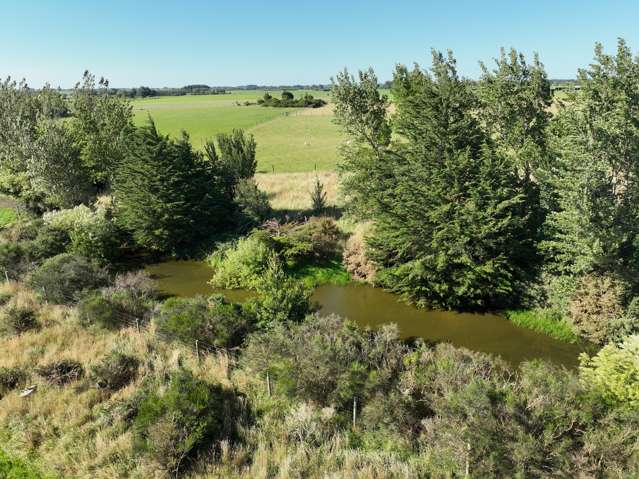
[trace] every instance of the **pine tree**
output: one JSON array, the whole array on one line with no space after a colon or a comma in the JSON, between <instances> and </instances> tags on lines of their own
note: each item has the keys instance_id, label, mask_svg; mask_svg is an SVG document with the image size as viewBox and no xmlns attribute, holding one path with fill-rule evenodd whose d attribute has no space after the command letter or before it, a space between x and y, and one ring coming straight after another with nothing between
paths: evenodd
<instances>
[{"instance_id":1,"label":"pine tree","mask_svg":"<svg viewBox=\"0 0 639 479\"><path fill-rule=\"evenodd\" d=\"M312 211L315 213L319 213L323 212L326 208L326 202L327 196L324 190L324 186L317 175L316 177L313 189L311 191L310 195L312 207Z\"/></svg>"},{"instance_id":2,"label":"pine tree","mask_svg":"<svg viewBox=\"0 0 639 479\"><path fill-rule=\"evenodd\" d=\"M412 71L400 65L394 75L393 97L397 109L393 122L395 139L391 140L384 99L373 89L376 79L372 73L361 75L359 84L346 74L340 75L333 87L338 120L352 136L351 144L347 146L341 168L347 193L356 211L366 211L374 223L374 232L368 240L369 255L380 267L377 277L381 284L423 306L465 309L478 309L505 305L516 299L526 275L526 259L517 253L525 236L526 214L522 205L524 197L516 169L508 158L501 154L481 127L476 114L478 102L468 82L458 76L454 58L434 51L431 71L427 72L416 66Z\"/></svg>"},{"instance_id":3,"label":"pine tree","mask_svg":"<svg viewBox=\"0 0 639 479\"><path fill-rule=\"evenodd\" d=\"M225 196L223 186L214 174L211 167L198 152L194 152L185 133L181 140L175 141L158 133L151 119L148 125L137 129L130 136L126 155L119 169L114 190L119 221L132 232L137 243L146 248L160 252L178 255L187 255L203 241L225 230L230 225L232 205Z\"/></svg>"}]
</instances>

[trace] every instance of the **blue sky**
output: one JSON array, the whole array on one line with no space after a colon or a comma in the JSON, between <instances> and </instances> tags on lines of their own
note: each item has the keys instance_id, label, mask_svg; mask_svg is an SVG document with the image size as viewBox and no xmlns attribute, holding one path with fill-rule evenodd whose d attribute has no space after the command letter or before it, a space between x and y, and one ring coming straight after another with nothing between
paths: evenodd
<instances>
[{"instance_id":1,"label":"blue sky","mask_svg":"<svg viewBox=\"0 0 639 479\"><path fill-rule=\"evenodd\" d=\"M239 1L115 0L98 2L91 0L0 0L0 76L25 77L33 87L48 81L54 86L71 87L86 69L110 79L112 86L179 86L190 83L204 83L212 85L328 83L331 76L345 67L355 70L372 66L382 80L390 79L395 63L429 63L431 47L453 50L463 75L476 77L479 71L478 60L489 61L498 54L500 47L515 47L527 54L538 51L551 78L573 78L577 68L590 62L595 41L603 42L608 50L614 49L617 37L624 36L635 52L639 47L639 1L548 0L472 1L385 0L330 0L310 2L279 0L264 1L250 0Z\"/></svg>"}]
</instances>

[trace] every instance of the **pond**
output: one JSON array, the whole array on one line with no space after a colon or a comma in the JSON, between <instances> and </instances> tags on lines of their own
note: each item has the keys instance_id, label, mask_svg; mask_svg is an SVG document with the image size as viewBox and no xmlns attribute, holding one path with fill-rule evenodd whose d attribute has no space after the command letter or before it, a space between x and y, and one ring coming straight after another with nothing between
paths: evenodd
<instances>
[{"instance_id":1,"label":"pond","mask_svg":"<svg viewBox=\"0 0 639 479\"><path fill-rule=\"evenodd\" d=\"M446 342L473 350L498 355L512 364L518 364L523 361L537 358L544 359L572 368L578 366L578 355L585 349L581 346L564 342L516 325L496 314L476 314L418 309L403 302L395 295L367 285L329 286L318 287L313 294L313 300L319 303L322 313L334 313L349 318L362 326L377 327L384 324L396 323L403 338L422 338L430 342ZM231 301L241 302L252 293L240 290L215 291L208 283L213 271L206 263L193 261L170 261L149 266L145 269L154 277L160 290L165 294L181 296L208 295L221 292Z\"/></svg>"}]
</instances>

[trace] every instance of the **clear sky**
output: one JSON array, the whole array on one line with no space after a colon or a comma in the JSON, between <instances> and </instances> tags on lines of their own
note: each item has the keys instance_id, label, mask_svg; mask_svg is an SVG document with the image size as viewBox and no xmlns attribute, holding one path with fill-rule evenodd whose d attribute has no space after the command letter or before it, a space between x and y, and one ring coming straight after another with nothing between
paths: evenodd
<instances>
[{"instance_id":1,"label":"clear sky","mask_svg":"<svg viewBox=\"0 0 639 479\"><path fill-rule=\"evenodd\" d=\"M108 77L114 87L146 85L156 87L201 83L213 85L328 83L331 76L345 67L355 70L372 66L381 80L390 79L395 63L430 63L430 47L454 50L462 74L477 77L479 60L489 61L498 54L500 47L515 47L527 54L538 51L551 78L573 78L577 68L590 62L595 41L601 41L609 51L614 49L617 37L624 36L635 52L639 49L639 0L483 0L432 1L428 0L332 0L318 1L146 0L0 0L0 76L25 77L33 87L48 81L54 86L71 87L87 68L98 76Z\"/></svg>"}]
</instances>

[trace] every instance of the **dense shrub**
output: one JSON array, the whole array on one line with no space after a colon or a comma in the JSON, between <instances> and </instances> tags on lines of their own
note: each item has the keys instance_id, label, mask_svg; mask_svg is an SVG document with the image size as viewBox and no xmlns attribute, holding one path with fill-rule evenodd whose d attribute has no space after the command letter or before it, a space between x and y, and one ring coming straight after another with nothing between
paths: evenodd
<instances>
[{"instance_id":1,"label":"dense shrub","mask_svg":"<svg viewBox=\"0 0 639 479\"><path fill-rule=\"evenodd\" d=\"M256 296L248 300L244 305L244 309L252 318L258 327L268 327L272 324L291 321L300 321L315 308L310 299L313 290L305 284L286 275L278 259L272 258L260 279L255 282Z\"/></svg>"},{"instance_id":2,"label":"dense shrub","mask_svg":"<svg viewBox=\"0 0 639 479\"><path fill-rule=\"evenodd\" d=\"M84 369L81 363L74 360L66 359L62 359L37 367L35 371L40 376L53 385L61 386L80 379L84 376Z\"/></svg>"},{"instance_id":3,"label":"dense shrub","mask_svg":"<svg viewBox=\"0 0 639 479\"><path fill-rule=\"evenodd\" d=\"M65 252L70 242L69 233L63 230L44 225L38 232L37 236L32 241L30 245L30 251L35 259L42 260Z\"/></svg>"},{"instance_id":4,"label":"dense shrub","mask_svg":"<svg viewBox=\"0 0 639 479\"><path fill-rule=\"evenodd\" d=\"M170 298L161 305L154 319L157 327L158 334L171 338L191 342L197 339L202 342L203 347L210 345L220 347L234 347L241 344L249 329L249 324L240 306L230 303L222 297L205 298L200 296L193 298Z\"/></svg>"},{"instance_id":5,"label":"dense shrub","mask_svg":"<svg viewBox=\"0 0 639 479\"><path fill-rule=\"evenodd\" d=\"M23 243L3 242L5 243L0 243L0 274L4 277L5 271L10 279L18 279L28 270L29 264L29 259L27 255L27 249Z\"/></svg>"},{"instance_id":6,"label":"dense shrub","mask_svg":"<svg viewBox=\"0 0 639 479\"><path fill-rule=\"evenodd\" d=\"M81 323L86 326L95 325L108 329L116 329L127 326L134 322L135 318L129 317L117 303L110 298L105 296L101 291L95 291L82 298L77 307L78 317Z\"/></svg>"},{"instance_id":7,"label":"dense shrub","mask_svg":"<svg viewBox=\"0 0 639 479\"><path fill-rule=\"evenodd\" d=\"M58 304L66 304L76 301L83 292L98 288L107 284L108 280L108 273L96 263L83 257L65 253L48 259L28 277L28 283L32 288L41 293L45 300Z\"/></svg>"},{"instance_id":8,"label":"dense shrub","mask_svg":"<svg viewBox=\"0 0 639 479\"><path fill-rule=\"evenodd\" d=\"M259 189L257 185L253 179L240 179L236 185L234 199L238 209L236 222L239 228L244 231L260 225L270 217L272 213L272 209L267 194Z\"/></svg>"},{"instance_id":9,"label":"dense shrub","mask_svg":"<svg viewBox=\"0 0 639 479\"><path fill-rule=\"evenodd\" d=\"M10 302L0 310L0 333L7 335L18 335L26 332L30 330L37 329L39 325L36 312L34 308L29 306L19 305L13 302Z\"/></svg>"},{"instance_id":10,"label":"dense shrub","mask_svg":"<svg viewBox=\"0 0 639 479\"><path fill-rule=\"evenodd\" d=\"M615 331L622 321L624 310L622 302L624 293L624 287L619 281L607 276L586 275L582 279L569 304L569 318L578 335L598 344L605 344L609 338L615 335Z\"/></svg>"},{"instance_id":11,"label":"dense shrub","mask_svg":"<svg viewBox=\"0 0 639 479\"><path fill-rule=\"evenodd\" d=\"M274 323L269 330L250 337L241 357L241 366L255 376L262 378L269 372L275 392L297 400L314 402L320 405L337 407L340 415L346 416L354 396L362 403L374 393L387 390L402 367L402 358L406 350L398 335L397 329L389 326L375 333L362 331L355 324L336 316L310 316L301 323Z\"/></svg>"},{"instance_id":12,"label":"dense shrub","mask_svg":"<svg viewBox=\"0 0 639 479\"><path fill-rule=\"evenodd\" d=\"M223 245L208 257L208 261L214 270L213 276L210 282L214 287L230 289L239 288L252 288L257 280L266 270L269 261L276 255L262 235L251 235L232 243Z\"/></svg>"},{"instance_id":13,"label":"dense shrub","mask_svg":"<svg viewBox=\"0 0 639 479\"><path fill-rule=\"evenodd\" d=\"M137 453L146 455L166 470L177 476L184 461L198 449L202 447L215 445L219 440L232 440L236 435L235 421L237 417L239 408L235 394L219 385L209 384L196 378L189 371L181 370L174 374L165 390L153 390L148 393L139 406L137 415L133 421L134 449Z\"/></svg>"},{"instance_id":14,"label":"dense shrub","mask_svg":"<svg viewBox=\"0 0 639 479\"><path fill-rule=\"evenodd\" d=\"M98 363L91 366L90 371L90 379L95 383L98 388L114 391L118 390L127 385L135 378L139 365L139 360L132 356L127 355L114 351L104 356Z\"/></svg>"},{"instance_id":15,"label":"dense shrub","mask_svg":"<svg viewBox=\"0 0 639 479\"><path fill-rule=\"evenodd\" d=\"M26 382L28 376L26 372L19 368L12 368L0 367L0 399L8 392L24 385Z\"/></svg>"},{"instance_id":16,"label":"dense shrub","mask_svg":"<svg viewBox=\"0 0 639 479\"><path fill-rule=\"evenodd\" d=\"M334 220L326 217L312 217L307 222L300 224L289 223L281 226L273 238L278 252L284 260L297 263L307 261L332 259L338 256L341 251L343 236Z\"/></svg>"},{"instance_id":17,"label":"dense shrub","mask_svg":"<svg viewBox=\"0 0 639 479\"><path fill-rule=\"evenodd\" d=\"M618 403L628 403L634 407L639 407L639 334L625 338L619 345L611 343L605 346L594 356L582 355L580 371L581 378L584 383L600 392L607 401L613 404Z\"/></svg>"}]
</instances>

